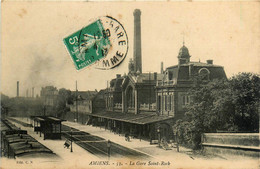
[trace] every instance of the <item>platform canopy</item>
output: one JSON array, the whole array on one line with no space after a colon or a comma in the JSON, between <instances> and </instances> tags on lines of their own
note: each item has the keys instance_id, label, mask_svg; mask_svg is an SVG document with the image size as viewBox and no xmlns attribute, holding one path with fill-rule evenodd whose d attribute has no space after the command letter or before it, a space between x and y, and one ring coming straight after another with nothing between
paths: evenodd
<instances>
[{"instance_id":1,"label":"platform canopy","mask_svg":"<svg viewBox=\"0 0 260 169\"><path fill-rule=\"evenodd\" d=\"M153 123L170 119L174 118L171 116L158 116L157 114L153 113L137 114L127 113L109 112L103 112L101 113L89 114L90 116L103 118L120 121L137 124L143 124L141 125Z\"/></svg>"},{"instance_id":2,"label":"platform canopy","mask_svg":"<svg viewBox=\"0 0 260 169\"><path fill-rule=\"evenodd\" d=\"M52 116L31 116L30 118L36 121L46 121L51 122L49 121L54 122L60 122L65 121L67 120L63 120Z\"/></svg>"}]
</instances>

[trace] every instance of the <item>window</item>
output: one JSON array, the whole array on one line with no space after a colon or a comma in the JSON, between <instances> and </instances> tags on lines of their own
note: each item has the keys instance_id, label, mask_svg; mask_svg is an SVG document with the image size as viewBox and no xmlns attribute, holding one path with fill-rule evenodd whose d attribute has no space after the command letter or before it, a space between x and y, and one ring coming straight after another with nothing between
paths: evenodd
<instances>
[{"instance_id":1,"label":"window","mask_svg":"<svg viewBox=\"0 0 260 169\"><path fill-rule=\"evenodd\" d=\"M170 112L171 110L171 103L172 103L171 99L171 95L168 95L168 106L167 108Z\"/></svg>"},{"instance_id":2,"label":"window","mask_svg":"<svg viewBox=\"0 0 260 169\"><path fill-rule=\"evenodd\" d=\"M161 96L158 96L158 111L161 111Z\"/></svg>"},{"instance_id":3,"label":"window","mask_svg":"<svg viewBox=\"0 0 260 169\"><path fill-rule=\"evenodd\" d=\"M130 108L134 108L135 106L135 98L133 97L135 97L133 88L130 86L129 86L127 90L126 97L127 107Z\"/></svg>"},{"instance_id":4,"label":"window","mask_svg":"<svg viewBox=\"0 0 260 169\"><path fill-rule=\"evenodd\" d=\"M190 97L188 96L186 96L186 101L187 99L186 104L190 104Z\"/></svg>"},{"instance_id":5,"label":"window","mask_svg":"<svg viewBox=\"0 0 260 169\"><path fill-rule=\"evenodd\" d=\"M182 104L185 105L189 105L190 103L190 96L185 95L183 96L182 97Z\"/></svg>"},{"instance_id":6,"label":"window","mask_svg":"<svg viewBox=\"0 0 260 169\"><path fill-rule=\"evenodd\" d=\"M60 125L58 124L52 124L52 133L60 133Z\"/></svg>"},{"instance_id":7,"label":"window","mask_svg":"<svg viewBox=\"0 0 260 169\"><path fill-rule=\"evenodd\" d=\"M175 105L174 100L174 95L171 95L172 99L171 98L172 104L172 111L174 112Z\"/></svg>"},{"instance_id":8,"label":"window","mask_svg":"<svg viewBox=\"0 0 260 169\"><path fill-rule=\"evenodd\" d=\"M165 99L163 95L162 98L162 113L165 108L164 107L165 103L164 105Z\"/></svg>"},{"instance_id":9,"label":"window","mask_svg":"<svg viewBox=\"0 0 260 169\"><path fill-rule=\"evenodd\" d=\"M167 95L165 95L165 111L167 111Z\"/></svg>"}]
</instances>

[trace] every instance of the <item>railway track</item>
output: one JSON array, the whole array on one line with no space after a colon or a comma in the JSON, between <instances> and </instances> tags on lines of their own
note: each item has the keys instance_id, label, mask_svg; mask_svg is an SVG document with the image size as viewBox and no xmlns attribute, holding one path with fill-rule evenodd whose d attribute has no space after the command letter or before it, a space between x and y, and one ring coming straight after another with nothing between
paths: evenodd
<instances>
[{"instance_id":1,"label":"railway track","mask_svg":"<svg viewBox=\"0 0 260 169\"><path fill-rule=\"evenodd\" d=\"M70 140L72 135L72 141L81 147L94 155L99 157L101 158L108 157L108 148L107 144L108 144L106 139L96 136L92 135L89 133L73 128L70 127L66 125L62 125L62 134L66 139ZM111 142L110 151L110 157L126 158L147 160L153 158L141 152L140 152L120 145L114 142ZM24 122L14 119L8 119L10 120L20 124L24 126L28 127L28 124ZM13 125L11 123L7 121L9 125Z\"/></svg>"},{"instance_id":2,"label":"railway track","mask_svg":"<svg viewBox=\"0 0 260 169\"><path fill-rule=\"evenodd\" d=\"M89 133L81 131L77 129L64 125L62 125L62 133L64 137L70 140L72 137L72 141L81 147L94 155L99 157L103 157L103 158L108 156L108 151L107 142L108 141L103 138L89 134ZM110 151L110 157L129 158L133 159L146 160L151 159L151 157L145 154L138 151L136 151L120 145L114 142L111 142Z\"/></svg>"},{"instance_id":3,"label":"railway track","mask_svg":"<svg viewBox=\"0 0 260 169\"><path fill-rule=\"evenodd\" d=\"M10 118L6 118L10 121L12 121L16 123L20 124L25 127L32 127L32 124L31 124L18 120L14 118L8 117Z\"/></svg>"}]
</instances>

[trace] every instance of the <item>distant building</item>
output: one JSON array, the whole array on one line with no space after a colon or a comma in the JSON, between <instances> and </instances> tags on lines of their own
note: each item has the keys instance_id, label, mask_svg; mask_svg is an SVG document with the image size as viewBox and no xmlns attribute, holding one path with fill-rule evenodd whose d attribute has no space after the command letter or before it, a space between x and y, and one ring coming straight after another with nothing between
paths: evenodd
<instances>
[{"instance_id":1,"label":"distant building","mask_svg":"<svg viewBox=\"0 0 260 169\"><path fill-rule=\"evenodd\" d=\"M45 115L48 115L57 116L56 112L55 111L55 107L57 106L58 100L58 89L56 87L52 86L45 86L47 87L42 87L40 93L40 99L42 100L43 106L43 113L41 114Z\"/></svg>"},{"instance_id":2,"label":"distant building","mask_svg":"<svg viewBox=\"0 0 260 169\"><path fill-rule=\"evenodd\" d=\"M74 118L83 124L85 124L88 120L88 114L90 114L94 112L100 112L105 110L105 104L106 106L105 97L105 90L100 90L99 92L97 91L78 91L76 100L75 98L72 105L68 105L70 109L70 112L72 112L74 117ZM76 91L73 91L72 93L75 97L76 95Z\"/></svg>"},{"instance_id":3,"label":"distant building","mask_svg":"<svg viewBox=\"0 0 260 169\"><path fill-rule=\"evenodd\" d=\"M84 100L94 96L99 92L96 90L94 91L79 91L75 92L77 91L72 91L71 93L74 98L75 98L77 94L78 101L79 100Z\"/></svg>"},{"instance_id":4,"label":"distant building","mask_svg":"<svg viewBox=\"0 0 260 169\"><path fill-rule=\"evenodd\" d=\"M53 107L57 105L58 95L58 89L56 87L52 86L45 86L47 87L42 87L41 89L40 96L43 101L43 102L45 106L49 106Z\"/></svg>"}]
</instances>

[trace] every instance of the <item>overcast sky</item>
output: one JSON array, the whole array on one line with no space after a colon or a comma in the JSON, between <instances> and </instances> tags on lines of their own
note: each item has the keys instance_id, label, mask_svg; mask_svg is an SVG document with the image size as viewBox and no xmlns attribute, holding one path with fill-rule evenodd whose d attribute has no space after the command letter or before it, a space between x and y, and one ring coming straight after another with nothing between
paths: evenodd
<instances>
[{"instance_id":1,"label":"overcast sky","mask_svg":"<svg viewBox=\"0 0 260 169\"><path fill-rule=\"evenodd\" d=\"M26 90L35 87L35 93L39 94L41 86L53 85L59 88L63 87L68 89L75 90L75 81L78 80L78 90L92 90L105 88L107 80L113 78L119 73L123 74L128 72L128 60L133 57L133 12L135 8L139 8L142 12L141 16L142 42L142 50L143 72L160 72L160 62L163 61L165 67L171 66L177 64L177 57L179 49L182 47L183 33L185 38L185 44L188 48L191 56L191 60L204 62L208 59L213 59L215 64L223 66L228 77L239 72L250 72L259 73L260 33L260 3L254 2L218 2L214 3L200 2L196 3L192 2L185 3L181 2L171 3L167 2L159 3L107 3L75 2L2 2L1 43L1 92L10 96L16 96L16 81L20 81L20 95L25 96ZM63 38L86 26L98 17L106 15L112 16L117 19L124 27L127 33L129 40L129 50L126 58L121 65L111 70L98 70L90 67L78 72L74 66L63 42Z\"/></svg>"}]
</instances>

